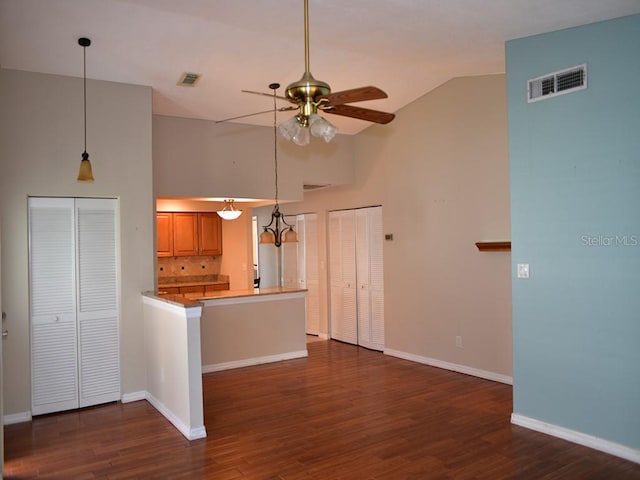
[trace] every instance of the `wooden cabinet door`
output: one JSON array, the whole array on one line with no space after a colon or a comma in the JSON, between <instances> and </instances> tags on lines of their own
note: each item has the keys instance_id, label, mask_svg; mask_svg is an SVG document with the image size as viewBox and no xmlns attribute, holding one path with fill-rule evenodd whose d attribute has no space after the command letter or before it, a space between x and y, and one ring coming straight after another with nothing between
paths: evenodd
<instances>
[{"instance_id":1,"label":"wooden cabinet door","mask_svg":"<svg viewBox=\"0 0 640 480\"><path fill-rule=\"evenodd\" d=\"M179 294L180 292L180 288L178 287L165 287L163 288L159 288L159 294Z\"/></svg>"},{"instance_id":2,"label":"wooden cabinet door","mask_svg":"<svg viewBox=\"0 0 640 480\"><path fill-rule=\"evenodd\" d=\"M198 294L203 295L205 289L203 285L198 285L200 286L185 286L179 287L180 293L183 294Z\"/></svg>"},{"instance_id":3,"label":"wooden cabinet door","mask_svg":"<svg viewBox=\"0 0 640 480\"><path fill-rule=\"evenodd\" d=\"M159 212L156 214L157 236L157 257L169 257L173 256L173 230L172 213L163 212Z\"/></svg>"},{"instance_id":4,"label":"wooden cabinet door","mask_svg":"<svg viewBox=\"0 0 640 480\"><path fill-rule=\"evenodd\" d=\"M229 286L228 282L223 284L214 284L206 285L205 288L205 294L207 294L212 293L218 291L229 290Z\"/></svg>"},{"instance_id":5,"label":"wooden cabinet door","mask_svg":"<svg viewBox=\"0 0 640 480\"><path fill-rule=\"evenodd\" d=\"M198 239L197 214L188 212L176 212L172 214L173 218L173 256L191 256L198 255Z\"/></svg>"},{"instance_id":6,"label":"wooden cabinet door","mask_svg":"<svg viewBox=\"0 0 640 480\"><path fill-rule=\"evenodd\" d=\"M216 212L204 212L198 213L199 231L199 255L222 255L222 224L221 219Z\"/></svg>"}]
</instances>

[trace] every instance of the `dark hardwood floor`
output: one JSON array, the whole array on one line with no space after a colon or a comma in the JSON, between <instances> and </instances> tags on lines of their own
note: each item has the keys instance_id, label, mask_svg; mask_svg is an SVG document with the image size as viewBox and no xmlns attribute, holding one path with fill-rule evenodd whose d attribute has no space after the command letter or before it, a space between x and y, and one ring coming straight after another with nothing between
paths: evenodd
<instances>
[{"instance_id":1,"label":"dark hardwood floor","mask_svg":"<svg viewBox=\"0 0 640 480\"><path fill-rule=\"evenodd\" d=\"M5 478L12 479L234 479L285 480L296 479L335 480L461 479L478 480L513 479L640 479L640 465L510 424L512 387L406 361L334 341L310 342L308 358L204 375L205 420L208 438L189 442L145 401L124 404L116 403L98 407L36 418L34 422L5 426Z\"/></svg>"}]
</instances>

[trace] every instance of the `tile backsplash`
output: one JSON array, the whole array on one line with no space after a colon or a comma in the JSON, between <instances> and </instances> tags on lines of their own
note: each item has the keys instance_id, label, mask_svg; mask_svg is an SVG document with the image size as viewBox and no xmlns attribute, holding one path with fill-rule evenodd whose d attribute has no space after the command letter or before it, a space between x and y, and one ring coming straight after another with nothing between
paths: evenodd
<instances>
[{"instance_id":1,"label":"tile backsplash","mask_svg":"<svg viewBox=\"0 0 640 480\"><path fill-rule=\"evenodd\" d=\"M182 257L158 257L158 278L168 277L206 275L221 274L220 270L222 257L218 256L184 256Z\"/></svg>"}]
</instances>

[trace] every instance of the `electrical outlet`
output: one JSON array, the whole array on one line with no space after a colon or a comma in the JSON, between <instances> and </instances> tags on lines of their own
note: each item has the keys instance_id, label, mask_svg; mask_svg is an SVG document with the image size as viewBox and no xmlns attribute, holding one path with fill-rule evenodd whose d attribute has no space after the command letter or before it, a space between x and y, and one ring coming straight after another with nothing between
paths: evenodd
<instances>
[{"instance_id":1,"label":"electrical outlet","mask_svg":"<svg viewBox=\"0 0 640 480\"><path fill-rule=\"evenodd\" d=\"M457 348L462 348L462 336L456 336L455 339L455 344Z\"/></svg>"}]
</instances>

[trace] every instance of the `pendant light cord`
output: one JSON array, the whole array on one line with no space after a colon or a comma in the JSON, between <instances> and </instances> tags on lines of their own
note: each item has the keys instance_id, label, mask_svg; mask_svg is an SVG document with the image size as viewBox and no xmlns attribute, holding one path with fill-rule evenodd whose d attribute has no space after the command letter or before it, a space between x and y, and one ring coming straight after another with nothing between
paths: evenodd
<instances>
[{"instance_id":1,"label":"pendant light cord","mask_svg":"<svg viewBox=\"0 0 640 480\"><path fill-rule=\"evenodd\" d=\"M83 46L83 78L84 100L84 152L86 155L86 145L87 119L86 110L87 112L86 103L86 50L86 46Z\"/></svg>"},{"instance_id":2,"label":"pendant light cord","mask_svg":"<svg viewBox=\"0 0 640 480\"><path fill-rule=\"evenodd\" d=\"M274 145L274 152L275 174L275 194L276 206L278 206L278 169L277 146L277 125L276 96L276 92L277 86L273 90L273 123Z\"/></svg>"}]
</instances>

